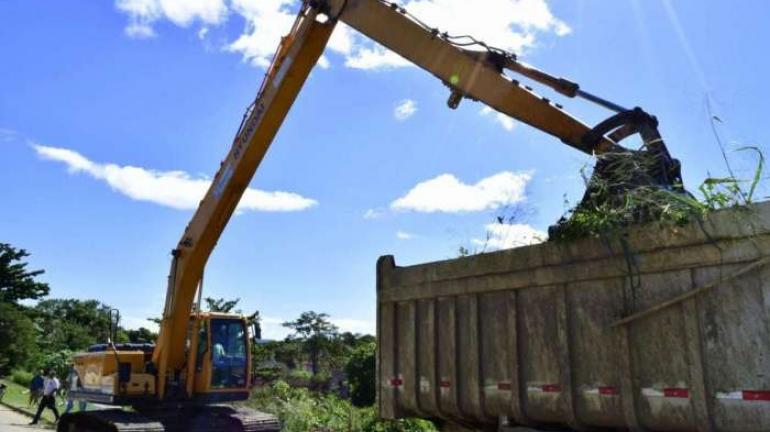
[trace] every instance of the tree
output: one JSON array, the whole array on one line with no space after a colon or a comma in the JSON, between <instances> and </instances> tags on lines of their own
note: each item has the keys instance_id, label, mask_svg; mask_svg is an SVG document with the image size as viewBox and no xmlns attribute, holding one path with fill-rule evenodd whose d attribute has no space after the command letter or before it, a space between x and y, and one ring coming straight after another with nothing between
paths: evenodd
<instances>
[{"instance_id":1,"label":"tree","mask_svg":"<svg viewBox=\"0 0 770 432\"><path fill-rule=\"evenodd\" d=\"M375 357L376 349L376 342L370 341L358 345L353 351L345 369L351 389L351 401L355 406L362 407L370 406L374 404L376 395L375 385L376 363Z\"/></svg>"},{"instance_id":2,"label":"tree","mask_svg":"<svg viewBox=\"0 0 770 432\"><path fill-rule=\"evenodd\" d=\"M304 349L310 356L313 377L317 375L319 368L319 362L321 354L331 348L333 342L337 339L339 329L328 320L328 315L324 313L319 314L311 311L301 313L299 318L293 321L285 322L281 325L294 330L294 334L290 335L288 339L295 339L301 341Z\"/></svg>"},{"instance_id":3,"label":"tree","mask_svg":"<svg viewBox=\"0 0 770 432\"><path fill-rule=\"evenodd\" d=\"M61 299L51 299L41 301L33 308L37 316L36 322L42 331L41 339L47 351L76 350L82 350L93 344L106 342L109 335L110 325L109 306L95 300Z\"/></svg>"},{"instance_id":4,"label":"tree","mask_svg":"<svg viewBox=\"0 0 770 432\"><path fill-rule=\"evenodd\" d=\"M243 313L241 309L234 309L240 301L240 297L233 300L226 300L223 298L219 298L215 299L210 297L203 298L210 312L233 313L241 315ZM246 317L247 323L254 326L255 336L257 339L261 339L261 317L259 311L255 311L254 313Z\"/></svg>"},{"instance_id":5,"label":"tree","mask_svg":"<svg viewBox=\"0 0 770 432\"><path fill-rule=\"evenodd\" d=\"M35 327L33 322L22 309L10 303L6 303L0 302L0 376L5 375L12 369L19 367L27 367L34 357L38 350L36 342L36 335Z\"/></svg>"},{"instance_id":6,"label":"tree","mask_svg":"<svg viewBox=\"0 0 770 432\"><path fill-rule=\"evenodd\" d=\"M14 303L26 299L38 299L45 296L49 293L50 289L46 283L39 282L34 279L44 273L44 270L37 270L31 271L27 270L28 263L21 260L31 255L25 249L17 249L6 243L0 243L0 301Z\"/></svg>"},{"instance_id":7,"label":"tree","mask_svg":"<svg viewBox=\"0 0 770 432\"><path fill-rule=\"evenodd\" d=\"M231 313L242 314L241 310L235 310L235 308L239 302L241 298L237 298L233 300L226 300L222 298L215 299L207 296L204 300L207 305L208 310L212 312Z\"/></svg>"},{"instance_id":8,"label":"tree","mask_svg":"<svg viewBox=\"0 0 770 432\"><path fill-rule=\"evenodd\" d=\"M27 307L17 303L22 300L38 299L48 294L49 288L47 284L35 280L45 271L41 270L31 271L27 269L28 263L23 260L30 255L25 249L17 249L6 243L0 243L0 375L8 372L11 368L27 366L38 352L38 348L36 344L36 330Z\"/></svg>"},{"instance_id":9,"label":"tree","mask_svg":"<svg viewBox=\"0 0 770 432\"><path fill-rule=\"evenodd\" d=\"M131 329L125 330L127 337L129 342L134 343L151 343L156 340L158 335L150 330L144 327L140 327L139 329Z\"/></svg>"}]
</instances>

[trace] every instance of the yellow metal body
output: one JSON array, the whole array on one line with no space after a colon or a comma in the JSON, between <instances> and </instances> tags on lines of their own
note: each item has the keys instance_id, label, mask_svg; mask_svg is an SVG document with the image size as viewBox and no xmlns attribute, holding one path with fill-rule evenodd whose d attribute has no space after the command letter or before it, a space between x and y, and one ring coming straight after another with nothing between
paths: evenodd
<instances>
[{"instance_id":1,"label":"yellow metal body","mask_svg":"<svg viewBox=\"0 0 770 432\"><path fill-rule=\"evenodd\" d=\"M512 57L496 58L493 52L474 52L455 45L409 17L400 9L380 0L305 0L295 23L287 36L282 39L253 105L246 116L228 154L221 164L211 186L174 250L159 338L150 359L152 368L140 363L138 354L129 352L107 352L77 356L78 370L86 374L88 386L110 391L116 395L123 391L127 394L141 387L143 392L160 400L181 398L194 399L202 395L223 394L248 390L248 380L243 388L215 388L211 386L214 367L210 358L196 357L201 342L197 335L208 318L191 313L194 299L208 258L309 74L321 55L337 22L343 22L434 75L450 89L450 107L464 98L480 101L498 111L553 135L566 144L586 153L603 152L616 146L612 140L603 137L595 146L587 147L582 140L591 128L506 75L505 71L516 72L567 95L576 91L568 81L553 77L517 62ZM131 380L125 388L115 382L116 363L131 363Z\"/></svg>"},{"instance_id":2,"label":"yellow metal body","mask_svg":"<svg viewBox=\"0 0 770 432\"><path fill-rule=\"evenodd\" d=\"M158 371L158 394L161 399L165 397L166 387L187 363L184 347L187 340L188 321L194 297L206 262L209 256L280 126L311 70L320 56L333 29L333 23L317 23L315 10L304 8L290 35L284 39L269 70L255 103L214 179L211 187L195 213L175 251L159 338L152 360ZM198 386L193 385L187 389L198 391Z\"/></svg>"},{"instance_id":3,"label":"yellow metal body","mask_svg":"<svg viewBox=\"0 0 770 432\"><path fill-rule=\"evenodd\" d=\"M243 317L230 314L203 312L190 315L185 353L188 360L186 366L180 371L174 384L177 399L207 401L237 400L247 397L251 380L251 354L248 331L248 324ZM76 392L77 397L97 402L121 405L147 405L159 397L156 382L156 376L149 365L152 354L151 350L132 349L134 345L106 344L98 347L96 351L76 355L73 361L75 370L80 378L80 387ZM235 337L218 340L216 336L217 326L235 330ZM227 363L226 367L217 366L223 362ZM231 349L229 357L226 346Z\"/></svg>"},{"instance_id":4,"label":"yellow metal body","mask_svg":"<svg viewBox=\"0 0 770 432\"><path fill-rule=\"evenodd\" d=\"M144 373L145 355L144 351L109 351L86 353L77 355L74 360L74 366L79 377L83 392L107 396L155 396L155 380L152 374ZM121 385L118 376L118 363L130 364L132 372L128 382Z\"/></svg>"}]
</instances>

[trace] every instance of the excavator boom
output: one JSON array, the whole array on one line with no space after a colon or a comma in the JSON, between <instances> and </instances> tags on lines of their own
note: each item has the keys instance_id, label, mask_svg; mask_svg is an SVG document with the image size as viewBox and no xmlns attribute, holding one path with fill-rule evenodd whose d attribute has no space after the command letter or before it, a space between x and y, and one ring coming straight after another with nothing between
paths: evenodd
<instances>
[{"instance_id":1,"label":"excavator boom","mask_svg":"<svg viewBox=\"0 0 770 432\"><path fill-rule=\"evenodd\" d=\"M167 407L193 406L200 411L200 404L247 398L250 384L250 351L245 318L232 315L210 314L193 311L194 295L199 292L204 266L307 78L323 52L336 25L344 23L435 76L449 89L448 106L455 109L464 98L481 102L497 111L552 135L567 145L587 154L614 153L622 149L615 143L638 132L650 147L668 158L657 131L655 119L638 109L630 111L582 90L576 83L550 75L518 61L515 55L468 37L454 37L424 24L398 5L384 0L304 0L296 20L288 35L282 39L254 102L247 111L228 153L172 254L172 262L158 342L153 346L119 348L111 344L75 358L77 373L86 377L82 393L90 400L119 405L130 405L165 425L170 417L187 423L175 429L197 430L186 417ZM582 97L619 113L592 129L527 86L508 76L507 72L535 81L569 97ZM121 430L111 416L122 418L130 414L110 411L97 415L82 414L78 417L65 417L60 427L85 425L94 430ZM195 416L205 422L219 420L244 425L258 423L251 414L210 410ZM272 420L266 419L259 430L271 430ZM665 165L662 179L671 170Z\"/></svg>"},{"instance_id":2,"label":"excavator boom","mask_svg":"<svg viewBox=\"0 0 770 432\"><path fill-rule=\"evenodd\" d=\"M517 61L513 55L478 42L476 52L453 42L451 37L427 26L411 16L401 7L383 0L306 0L290 33L283 38L254 103L249 109L229 152L173 254L173 260L159 340L153 355L153 363L157 368L159 397L164 398L167 378L184 366L185 360L184 348L189 316L206 261L311 70L322 53L336 24L342 22L432 74L450 89L448 105L453 109L465 98L481 102L497 111L552 135L571 147L589 154L607 152L618 148L614 141L602 135L590 142L585 140L591 128L566 112L558 105L534 93L532 89L507 76L504 71L512 71L569 96L586 96L576 84L562 78L556 78Z\"/></svg>"},{"instance_id":3,"label":"excavator boom","mask_svg":"<svg viewBox=\"0 0 770 432\"><path fill-rule=\"evenodd\" d=\"M209 190L200 204L173 253L172 269L170 273L165 307L158 341L153 356L153 363L157 366L160 399L165 396L165 384L169 373L181 369L185 363L185 344L189 319L197 287L202 275L203 269L220 236L305 81L324 49L334 27L333 22L321 23L316 20L318 12L314 9L304 6L289 35L284 37L264 80L255 102L250 108L227 156L221 164Z\"/></svg>"}]
</instances>

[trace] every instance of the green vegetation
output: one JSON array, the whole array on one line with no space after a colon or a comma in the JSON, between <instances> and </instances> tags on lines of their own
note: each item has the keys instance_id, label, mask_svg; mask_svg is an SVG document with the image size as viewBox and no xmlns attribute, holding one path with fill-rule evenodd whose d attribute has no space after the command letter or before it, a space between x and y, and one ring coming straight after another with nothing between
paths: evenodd
<instances>
[{"instance_id":1,"label":"green vegetation","mask_svg":"<svg viewBox=\"0 0 770 432\"><path fill-rule=\"evenodd\" d=\"M345 369L350 385L351 397L351 401L355 406L360 407L370 406L375 403L376 367L376 344L373 342L365 342L360 344L354 349L346 366Z\"/></svg>"},{"instance_id":2,"label":"green vegetation","mask_svg":"<svg viewBox=\"0 0 770 432\"><path fill-rule=\"evenodd\" d=\"M36 279L43 274L44 270L27 270L29 253L23 249L18 249L8 244L0 243L0 377L13 372L12 379L20 383L28 382L31 377L27 372L42 369L54 369L60 378L65 377L72 352L84 350L92 344L105 342L108 336L110 307L95 300L57 299L44 299L49 291L48 285ZM117 334L117 342L149 342L155 340L155 334L148 329L128 330L120 328ZM29 306L30 299L39 301L33 306Z\"/></svg>"},{"instance_id":3,"label":"green vegetation","mask_svg":"<svg viewBox=\"0 0 770 432\"><path fill-rule=\"evenodd\" d=\"M22 370L14 370L11 374L11 381L26 388L28 388L34 376L33 373Z\"/></svg>"},{"instance_id":4,"label":"green vegetation","mask_svg":"<svg viewBox=\"0 0 770 432\"><path fill-rule=\"evenodd\" d=\"M586 195L580 204L571 209L549 232L551 240L571 240L586 237L602 237L616 234L633 225L648 222L655 222L665 225L679 225L701 220L710 212L721 209L746 206L752 204L764 167L764 157L760 150L754 147L744 147L738 151L754 151L759 156L753 177L748 181L738 179L733 175L723 178L707 178L698 188L700 198L683 190L681 184L670 187L648 186L656 181L644 173L655 172L656 159L633 153L614 155L605 163L603 172L588 179L584 172L583 176L587 189Z\"/></svg>"},{"instance_id":5,"label":"green vegetation","mask_svg":"<svg viewBox=\"0 0 770 432\"><path fill-rule=\"evenodd\" d=\"M336 347L335 341L338 331L337 327L328 321L328 315L323 313L319 314L310 310L309 312L303 312L300 317L293 321L283 323L283 326L291 329L295 332L288 339L297 341L305 352L309 355L311 366L312 375L315 377L319 372L320 363L324 355L331 359L330 354L334 352Z\"/></svg>"},{"instance_id":6,"label":"green vegetation","mask_svg":"<svg viewBox=\"0 0 770 432\"><path fill-rule=\"evenodd\" d=\"M428 432L437 430L430 421L411 419L388 421L379 420L373 407L359 408L354 406L349 402L333 395L316 393L304 388L295 388L282 381L278 381L271 385L257 390L251 400L246 403L253 408L276 415L282 422L284 432L328 431L371 432Z\"/></svg>"}]
</instances>

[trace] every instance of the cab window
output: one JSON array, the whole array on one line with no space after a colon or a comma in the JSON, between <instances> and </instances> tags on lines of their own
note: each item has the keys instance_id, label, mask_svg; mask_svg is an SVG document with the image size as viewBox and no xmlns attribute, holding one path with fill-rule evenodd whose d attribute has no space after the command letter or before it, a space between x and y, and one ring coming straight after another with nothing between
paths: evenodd
<instances>
[{"instance_id":1,"label":"cab window","mask_svg":"<svg viewBox=\"0 0 770 432\"><path fill-rule=\"evenodd\" d=\"M247 372L247 333L243 321L234 319L211 319L211 343L212 377L211 387L216 388L241 388L246 386Z\"/></svg>"}]
</instances>

